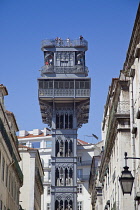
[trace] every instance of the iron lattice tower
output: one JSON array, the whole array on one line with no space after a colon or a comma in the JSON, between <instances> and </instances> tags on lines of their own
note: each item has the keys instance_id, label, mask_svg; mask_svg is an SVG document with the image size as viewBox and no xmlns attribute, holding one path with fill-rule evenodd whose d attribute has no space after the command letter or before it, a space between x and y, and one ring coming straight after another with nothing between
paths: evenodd
<instances>
[{"instance_id":1,"label":"iron lattice tower","mask_svg":"<svg viewBox=\"0 0 140 210\"><path fill-rule=\"evenodd\" d=\"M88 78L88 69L85 65L85 52L87 51L88 45L87 41L82 38L75 40L62 40L57 38L54 40L43 40L41 49L44 53L44 65L41 69L41 76L38 80L39 91L38 92L40 108L43 122L49 125L52 131L52 147L51 190L51 210L58 210L60 209L77 210L77 129L81 127L83 124L88 122L90 99L90 78Z\"/></svg>"}]
</instances>

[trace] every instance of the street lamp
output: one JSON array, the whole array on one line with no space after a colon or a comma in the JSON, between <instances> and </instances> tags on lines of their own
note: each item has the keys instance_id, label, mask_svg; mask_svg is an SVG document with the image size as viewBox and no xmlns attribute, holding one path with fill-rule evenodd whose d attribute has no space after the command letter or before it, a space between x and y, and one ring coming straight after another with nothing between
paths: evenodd
<instances>
[{"instance_id":1,"label":"street lamp","mask_svg":"<svg viewBox=\"0 0 140 210\"><path fill-rule=\"evenodd\" d=\"M132 157L127 157L127 152L124 153L125 157L124 160L125 158L125 166L123 172L122 170L122 174L120 178L119 179L123 194L131 194L134 180L134 178L131 173L132 172L128 170L129 168L127 165L127 159L140 159L140 158Z\"/></svg>"}]
</instances>

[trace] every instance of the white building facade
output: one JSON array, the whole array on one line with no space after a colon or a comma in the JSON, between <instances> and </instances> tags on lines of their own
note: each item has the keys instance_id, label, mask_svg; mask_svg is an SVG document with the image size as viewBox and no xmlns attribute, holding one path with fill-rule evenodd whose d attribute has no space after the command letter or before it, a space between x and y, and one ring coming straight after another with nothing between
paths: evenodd
<instances>
[{"instance_id":1,"label":"white building facade","mask_svg":"<svg viewBox=\"0 0 140 210\"><path fill-rule=\"evenodd\" d=\"M21 145L19 145L19 151L22 159L20 163L20 166L24 176L24 180L23 185L21 188L20 198L20 202L22 202L22 208L25 209L36 210L40 210L41 208L41 196L43 193L43 184L42 182L44 174L42 165L39 153L37 149L32 148Z\"/></svg>"},{"instance_id":2,"label":"white building facade","mask_svg":"<svg viewBox=\"0 0 140 210\"><path fill-rule=\"evenodd\" d=\"M44 189L44 194L42 195L42 199L41 210L51 210L51 194L50 196L51 190L51 175L51 163L52 141L52 136L50 135L50 131L47 129L42 130L36 129L32 130L34 131L20 131L19 134L18 139L20 144L27 146L33 147L37 147L38 151L39 151L44 171L44 179L43 183ZM101 147L93 144L89 144L85 141L77 140L77 209L79 210L90 209L91 204L90 195L88 192L88 188L90 169L91 164L93 155L99 155L101 151Z\"/></svg>"}]
</instances>

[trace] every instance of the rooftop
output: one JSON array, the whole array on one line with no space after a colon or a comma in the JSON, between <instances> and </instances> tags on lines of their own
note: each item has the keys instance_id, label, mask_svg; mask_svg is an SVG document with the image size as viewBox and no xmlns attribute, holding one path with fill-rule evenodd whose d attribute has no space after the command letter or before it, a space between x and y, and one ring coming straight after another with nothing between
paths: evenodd
<instances>
[{"instance_id":1,"label":"rooftop","mask_svg":"<svg viewBox=\"0 0 140 210\"><path fill-rule=\"evenodd\" d=\"M65 40L62 39L57 37L54 39L46 39L41 42L41 49L44 50L44 48L62 47L68 47L72 48L70 47L82 48L84 47L86 51L88 48L88 42L81 36L78 38L80 39L72 40L68 38Z\"/></svg>"}]
</instances>

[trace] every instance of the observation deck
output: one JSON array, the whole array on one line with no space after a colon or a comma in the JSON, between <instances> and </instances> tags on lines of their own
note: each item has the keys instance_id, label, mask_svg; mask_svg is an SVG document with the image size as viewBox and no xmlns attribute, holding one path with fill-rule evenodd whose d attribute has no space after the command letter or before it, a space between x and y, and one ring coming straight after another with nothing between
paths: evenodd
<instances>
[{"instance_id":1,"label":"observation deck","mask_svg":"<svg viewBox=\"0 0 140 210\"><path fill-rule=\"evenodd\" d=\"M44 52L45 48L61 48L59 47L64 48L85 48L85 50L88 50L88 42L84 39L80 39L72 40L68 39L64 40L60 39L46 39L42 41L41 44L41 48Z\"/></svg>"},{"instance_id":2,"label":"observation deck","mask_svg":"<svg viewBox=\"0 0 140 210\"><path fill-rule=\"evenodd\" d=\"M45 65L41 68L40 72L41 70L41 76L43 77L47 75L48 74L77 74L77 75L81 74L85 74L85 76L88 76L88 67L80 65L77 65L69 67L60 67Z\"/></svg>"}]
</instances>

